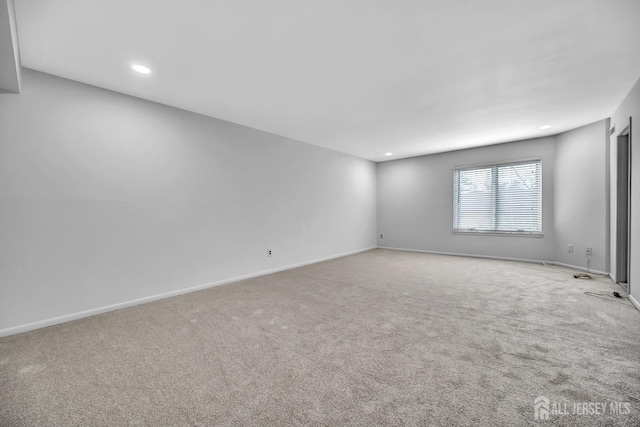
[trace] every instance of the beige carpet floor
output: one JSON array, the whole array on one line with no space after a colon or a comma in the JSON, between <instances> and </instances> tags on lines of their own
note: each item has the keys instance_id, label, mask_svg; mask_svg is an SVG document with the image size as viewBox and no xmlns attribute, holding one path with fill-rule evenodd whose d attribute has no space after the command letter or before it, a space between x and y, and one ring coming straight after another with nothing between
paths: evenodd
<instances>
[{"instance_id":1,"label":"beige carpet floor","mask_svg":"<svg viewBox=\"0 0 640 427\"><path fill-rule=\"evenodd\" d=\"M376 250L0 339L0 426L227 425L443 425L493 426L538 425L534 417L534 399L542 395L568 412L563 415L552 413L544 425L640 425L640 312L633 307L590 296L584 292L609 293L622 290L608 279L574 280L571 270L541 265L383 250ZM606 414L573 414L576 403L602 402L608 405ZM610 403L621 402L622 414L610 414Z\"/></svg>"}]
</instances>

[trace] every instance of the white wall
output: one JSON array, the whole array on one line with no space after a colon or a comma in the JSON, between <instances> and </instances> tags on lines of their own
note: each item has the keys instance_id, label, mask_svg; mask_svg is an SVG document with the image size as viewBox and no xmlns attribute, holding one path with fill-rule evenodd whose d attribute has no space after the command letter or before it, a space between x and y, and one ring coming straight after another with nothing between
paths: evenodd
<instances>
[{"instance_id":1,"label":"white wall","mask_svg":"<svg viewBox=\"0 0 640 427\"><path fill-rule=\"evenodd\" d=\"M0 0L0 92L7 92L18 93L20 90L21 79L20 60L14 2L13 0Z\"/></svg>"},{"instance_id":2,"label":"white wall","mask_svg":"<svg viewBox=\"0 0 640 427\"><path fill-rule=\"evenodd\" d=\"M252 129L24 69L22 95L0 94L0 332L12 332L27 324L209 283L361 250L376 246L376 172L374 163ZM274 250L271 259L266 256L267 248Z\"/></svg>"},{"instance_id":3,"label":"white wall","mask_svg":"<svg viewBox=\"0 0 640 427\"><path fill-rule=\"evenodd\" d=\"M589 267L598 272L609 272L608 247L608 172L607 161L608 121L604 120L556 136L387 162L378 164L378 246L429 251L556 262L587 269L586 246L592 247L593 253ZM452 233L452 214L453 206L452 183L454 166L522 159L540 156L543 166L543 238L506 236L462 235ZM574 253L568 254L567 249L569 243L574 244Z\"/></svg>"},{"instance_id":4,"label":"white wall","mask_svg":"<svg viewBox=\"0 0 640 427\"><path fill-rule=\"evenodd\" d=\"M616 264L616 197L616 149L617 137L629 124L629 117L632 117L631 148L631 193L630 202L631 206L630 229L630 268L629 281L630 293L636 300L640 301L640 206L638 202L640 198L640 80L638 80L611 118L611 126L615 126L616 131L611 137L610 173L611 195L611 233L611 260L610 264L613 271Z\"/></svg>"},{"instance_id":5,"label":"white wall","mask_svg":"<svg viewBox=\"0 0 640 427\"><path fill-rule=\"evenodd\" d=\"M574 266L587 267L586 247L592 247L593 251L590 267L601 272L609 272L608 257L607 193L608 176L607 162L608 120L603 120L556 136L555 180L554 185L554 229L557 245L554 261ZM568 244L574 244L574 253L568 253Z\"/></svg>"},{"instance_id":6,"label":"white wall","mask_svg":"<svg viewBox=\"0 0 640 427\"><path fill-rule=\"evenodd\" d=\"M553 137L536 139L386 162L378 164L378 246L417 250L535 260L553 260L555 252L554 221L554 181L555 145ZM541 157L543 170L543 237L461 235L452 233L453 187L453 168L459 166L532 158Z\"/></svg>"}]
</instances>

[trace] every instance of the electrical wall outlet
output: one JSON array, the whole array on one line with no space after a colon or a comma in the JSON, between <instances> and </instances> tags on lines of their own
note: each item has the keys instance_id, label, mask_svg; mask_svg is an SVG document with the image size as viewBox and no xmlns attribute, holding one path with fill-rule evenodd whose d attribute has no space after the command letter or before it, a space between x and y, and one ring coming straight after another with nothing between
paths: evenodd
<instances>
[{"instance_id":1,"label":"electrical wall outlet","mask_svg":"<svg viewBox=\"0 0 640 427\"><path fill-rule=\"evenodd\" d=\"M586 255L591 256L593 254L592 247L587 247L586 250Z\"/></svg>"},{"instance_id":2,"label":"electrical wall outlet","mask_svg":"<svg viewBox=\"0 0 640 427\"><path fill-rule=\"evenodd\" d=\"M272 251L273 250L269 249L267 251L267 257L272 257Z\"/></svg>"},{"instance_id":3,"label":"electrical wall outlet","mask_svg":"<svg viewBox=\"0 0 640 427\"><path fill-rule=\"evenodd\" d=\"M568 253L573 253L574 251L574 249L573 244L568 244Z\"/></svg>"}]
</instances>

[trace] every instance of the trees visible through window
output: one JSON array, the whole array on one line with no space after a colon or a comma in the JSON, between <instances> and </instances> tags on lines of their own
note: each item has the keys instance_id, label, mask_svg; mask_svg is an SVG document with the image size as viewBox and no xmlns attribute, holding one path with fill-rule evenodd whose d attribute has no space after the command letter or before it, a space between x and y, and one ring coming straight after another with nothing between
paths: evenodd
<instances>
[{"instance_id":1,"label":"trees visible through window","mask_svg":"<svg viewBox=\"0 0 640 427\"><path fill-rule=\"evenodd\" d=\"M459 168L454 171L454 232L532 233L542 233L542 195L541 164L540 160L468 168Z\"/></svg>"}]
</instances>

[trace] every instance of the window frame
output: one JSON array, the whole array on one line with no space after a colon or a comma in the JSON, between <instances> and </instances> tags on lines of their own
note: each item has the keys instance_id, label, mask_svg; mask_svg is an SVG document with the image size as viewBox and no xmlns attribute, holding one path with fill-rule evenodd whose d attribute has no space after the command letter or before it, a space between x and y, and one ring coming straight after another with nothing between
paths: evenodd
<instances>
[{"instance_id":1,"label":"window frame","mask_svg":"<svg viewBox=\"0 0 640 427\"><path fill-rule=\"evenodd\" d=\"M543 208L544 204L543 165L542 158L538 157L524 158L513 160L494 162L489 162L469 165L455 166L452 169L452 185L453 189L452 198L452 234L461 235L490 236L502 236L529 237L540 238L544 236L544 221ZM511 166L532 163L539 163L540 167L540 177L539 181L540 187L540 231L512 231L486 230L456 229L457 215L457 202L455 198L459 191L459 187L456 189L456 174L460 171ZM498 185L495 181L491 185ZM498 194L494 191L494 198ZM496 202L492 208L496 209ZM493 177L497 181L497 176Z\"/></svg>"}]
</instances>

